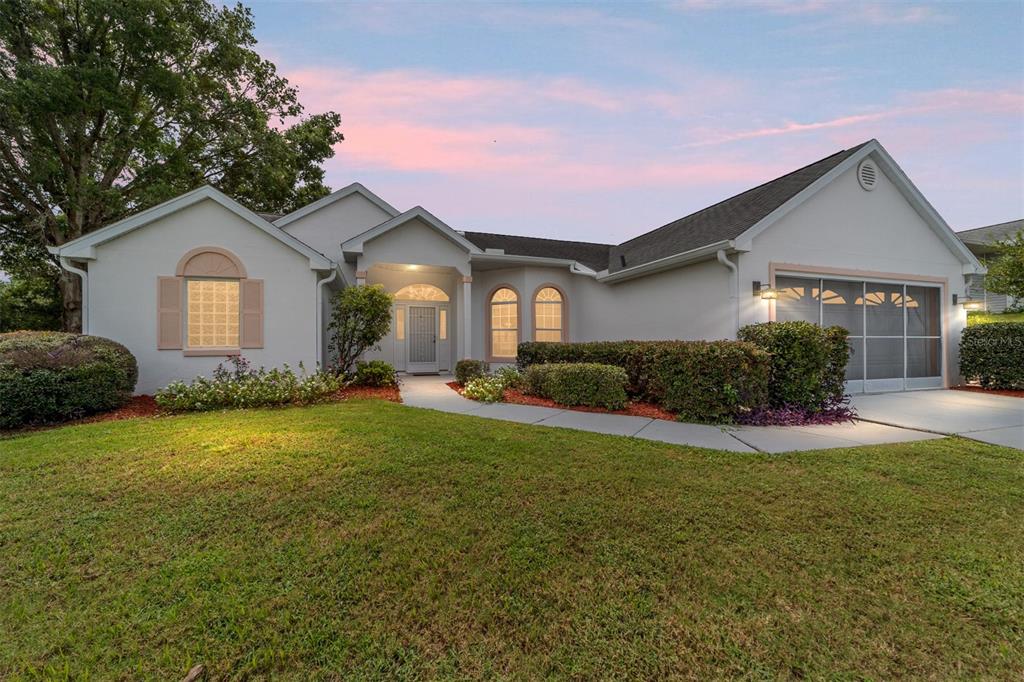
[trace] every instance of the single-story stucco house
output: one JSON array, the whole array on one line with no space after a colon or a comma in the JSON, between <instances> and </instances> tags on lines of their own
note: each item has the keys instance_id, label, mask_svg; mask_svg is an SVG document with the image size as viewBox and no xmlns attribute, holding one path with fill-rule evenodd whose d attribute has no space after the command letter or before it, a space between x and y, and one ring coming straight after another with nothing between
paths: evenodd
<instances>
[{"instance_id":1,"label":"single-story stucco house","mask_svg":"<svg viewBox=\"0 0 1024 682\"><path fill-rule=\"evenodd\" d=\"M137 390L148 394L174 380L209 373L228 356L242 354L257 366L325 364L330 293L347 286L379 283L395 296L392 330L373 354L410 373L447 372L461 357L513 363L520 340L733 339L741 325L770 320L805 320L848 327L854 352L847 371L850 392L903 390L946 386L958 382L957 348L966 313L956 300L965 294L965 278L985 270L877 141L872 139L617 245L457 230L419 206L401 212L357 182L285 216L259 215L211 187L203 187L55 248L63 267L83 276L85 297L83 331L120 341L136 355L141 372Z\"/></svg>"},{"instance_id":2,"label":"single-story stucco house","mask_svg":"<svg viewBox=\"0 0 1024 682\"><path fill-rule=\"evenodd\" d=\"M1009 239L1020 233L1024 233L1024 219L1010 221L961 231L957 233L959 237L973 254L983 263L995 254L995 243ZM992 313L1001 313L1021 303L1011 296L991 292L987 289L984 275L978 274L969 276L967 283L967 293L971 298L980 302L982 308Z\"/></svg>"}]
</instances>

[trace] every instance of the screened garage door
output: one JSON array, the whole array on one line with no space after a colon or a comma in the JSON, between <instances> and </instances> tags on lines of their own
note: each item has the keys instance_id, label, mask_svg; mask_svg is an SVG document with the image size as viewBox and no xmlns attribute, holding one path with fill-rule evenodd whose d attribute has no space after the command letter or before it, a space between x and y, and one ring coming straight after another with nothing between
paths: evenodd
<instances>
[{"instance_id":1,"label":"screened garage door","mask_svg":"<svg viewBox=\"0 0 1024 682\"><path fill-rule=\"evenodd\" d=\"M853 352L846 370L847 391L852 393L892 391L942 387L942 368L940 290L938 286L802 277L778 276L775 281L778 292L775 320L804 320L827 326L837 325L848 329Z\"/></svg>"}]
</instances>

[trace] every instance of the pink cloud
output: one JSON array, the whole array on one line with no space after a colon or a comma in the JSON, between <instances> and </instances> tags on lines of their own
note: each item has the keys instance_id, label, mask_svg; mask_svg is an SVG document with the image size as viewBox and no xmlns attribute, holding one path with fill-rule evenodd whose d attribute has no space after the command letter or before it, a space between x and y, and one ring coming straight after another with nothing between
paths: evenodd
<instances>
[{"instance_id":1,"label":"pink cloud","mask_svg":"<svg viewBox=\"0 0 1024 682\"><path fill-rule=\"evenodd\" d=\"M737 8L759 10L772 14L788 16L811 16L818 15L831 18L838 23L860 23L872 25L883 25L945 23L951 20L950 16L925 5L909 5L893 2L827 2L820 0L677 0L669 5L684 11L705 11Z\"/></svg>"}]
</instances>

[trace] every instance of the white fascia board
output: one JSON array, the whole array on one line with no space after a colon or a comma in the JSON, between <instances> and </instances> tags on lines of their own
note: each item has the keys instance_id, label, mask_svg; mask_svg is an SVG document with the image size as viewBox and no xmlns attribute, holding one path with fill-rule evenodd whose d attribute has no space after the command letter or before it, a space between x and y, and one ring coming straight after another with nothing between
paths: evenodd
<instances>
[{"instance_id":1,"label":"white fascia board","mask_svg":"<svg viewBox=\"0 0 1024 682\"><path fill-rule=\"evenodd\" d=\"M417 206L363 232L347 240L340 245L344 254L362 254L365 243L378 237L417 218L437 231L443 236L473 255L483 253L477 246L468 241L465 237L432 214L421 206Z\"/></svg>"},{"instance_id":2,"label":"white fascia board","mask_svg":"<svg viewBox=\"0 0 1024 682\"><path fill-rule=\"evenodd\" d=\"M484 252L470 256L470 263L505 263L510 265L539 266L555 266L566 267L576 274L594 276L597 272L575 260L549 257L526 256L510 254L501 254Z\"/></svg>"},{"instance_id":3,"label":"white fascia board","mask_svg":"<svg viewBox=\"0 0 1024 682\"><path fill-rule=\"evenodd\" d=\"M280 229L216 189L207 185L111 224L57 247L56 255L79 260L94 260L96 256L96 247L162 218L207 199L214 201L279 241L308 258L310 268L317 270L331 270L334 266L332 261L296 238Z\"/></svg>"},{"instance_id":4,"label":"white fascia board","mask_svg":"<svg viewBox=\"0 0 1024 682\"><path fill-rule=\"evenodd\" d=\"M718 251L723 249L727 251L740 251L732 240L723 240L718 242L621 270L609 274L605 271L596 275L597 281L608 283L627 280L686 265L699 261L715 257Z\"/></svg>"},{"instance_id":5,"label":"white fascia board","mask_svg":"<svg viewBox=\"0 0 1024 682\"><path fill-rule=\"evenodd\" d=\"M855 167L865 158L872 155L910 204L947 246L972 273L985 269L931 205L877 140L871 140L868 144L812 183L734 239L736 244L744 250L750 250L755 237L808 200L823 188L847 171Z\"/></svg>"},{"instance_id":6,"label":"white fascia board","mask_svg":"<svg viewBox=\"0 0 1024 682\"><path fill-rule=\"evenodd\" d=\"M281 228L306 216L353 194L359 194L392 217L399 215L399 211L379 196L368 189L360 183L355 182L275 220L273 224Z\"/></svg>"}]
</instances>

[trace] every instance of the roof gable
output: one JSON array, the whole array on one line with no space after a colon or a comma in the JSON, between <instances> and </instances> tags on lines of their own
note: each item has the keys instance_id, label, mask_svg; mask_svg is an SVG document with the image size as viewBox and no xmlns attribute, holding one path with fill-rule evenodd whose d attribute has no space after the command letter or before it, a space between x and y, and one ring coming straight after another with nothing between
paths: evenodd
<instances>
[{"instance_id":1,"label":"roof gable","mask_svg":"<svg viewBox=\"0 0 1024 682\"><path fill-rule=\"evenodd\" d=\"M342 243L342 252L347 253L362 253L364 244L388 232L414 220L421 221L447 239L470 253L480 253L481 249L421 206L417 206L390 219Z\"/></svg>"},{"instance_id":2,"label":"roof gable","mask_svg":"<svg viewBox=\"0 0 1024 682\"><path fill-rule=\"evenodd\" d=\"M274 224L281 228L349 196L357 193L378 207L392 217L399 215L399 211L360 183L355 182L290 213L274 220Z\"/></svg>"},{"instance_id":3,"label":"roof gable","mask_svg":"<svg viewBox=\"0 0 1024 682\"><path fill-rule=\"evenodd\" d=\"M212 187L207 185L89 233L50 250L60 256L78 260L91 260L96 258L96 247L202 201L209 200L214 201L285 245L307 257L312 269L329 270L334 268L333 262L325 256Z\"/></svg>"}]
</instances>

